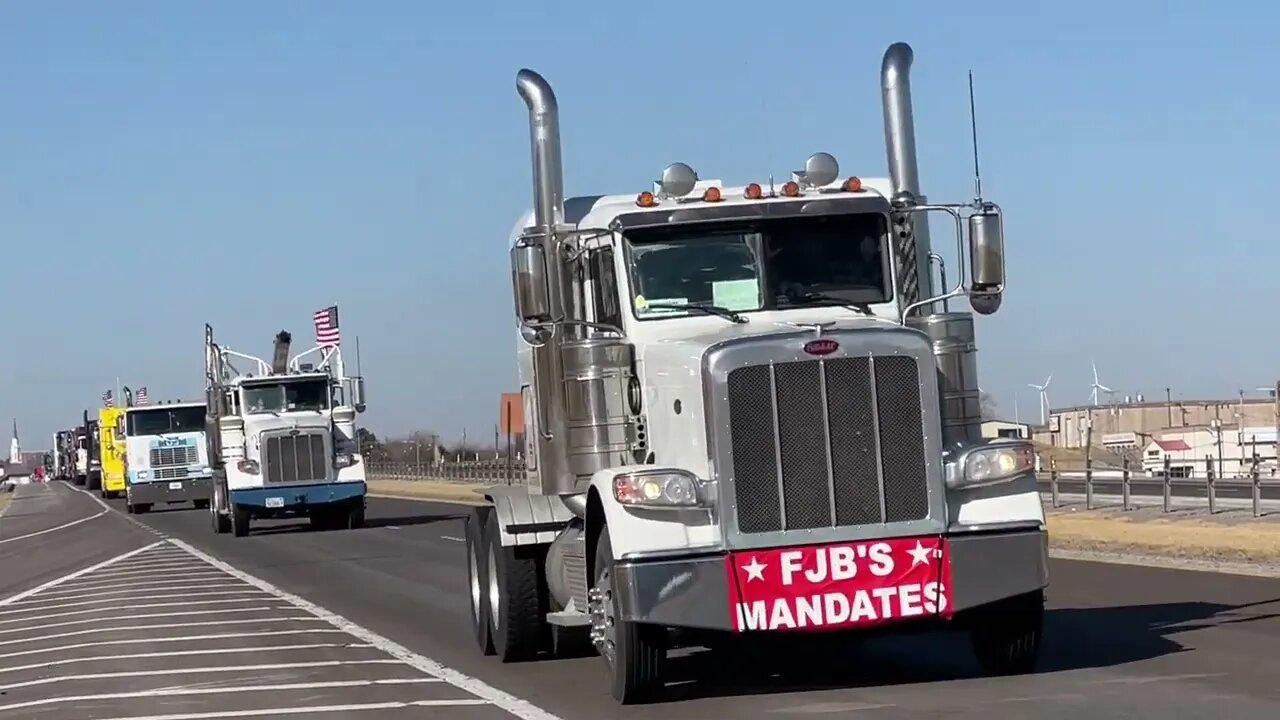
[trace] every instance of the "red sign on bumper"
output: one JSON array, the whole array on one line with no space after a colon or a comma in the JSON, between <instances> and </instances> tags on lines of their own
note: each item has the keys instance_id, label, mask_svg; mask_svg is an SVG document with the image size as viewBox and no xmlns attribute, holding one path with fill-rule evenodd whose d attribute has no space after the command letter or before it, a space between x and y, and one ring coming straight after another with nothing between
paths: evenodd
<instances>
[{"instance_id":1,"label":"red sign on bumper","mask_svg":"<svg viewBox=\"0 0 1280 720\"><path fill-rule=\"evenodd\" d=\"M875 625L891 621L933 616L950 617L950 568L945 539L935 536L879 540L793 548L775 548L729 553L727 562L730 609L737 630L837 629Z\"/></svg>"}]
</instances>

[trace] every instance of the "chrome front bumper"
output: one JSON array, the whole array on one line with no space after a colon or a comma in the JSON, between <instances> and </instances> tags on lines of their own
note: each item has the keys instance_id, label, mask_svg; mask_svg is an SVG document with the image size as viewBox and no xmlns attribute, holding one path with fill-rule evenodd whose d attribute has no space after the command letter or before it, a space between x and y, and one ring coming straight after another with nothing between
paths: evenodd
<instances>
[{"instance_id":1,"label":"chrome front bumper","mask_svg":"<svg viewBox=\"0 0 1280 720\"><path fill-rule=\"evenodd\" d=\"M653 560L620 561L615 569L614 590L623 620L675 627L731 631L733 627L724 554L718 553ZM951 565L951 607L958 613L1044 588L1048 585L1048 539L1045 530L1022 529L946 535Z\"/></svg>"}]
</instances>

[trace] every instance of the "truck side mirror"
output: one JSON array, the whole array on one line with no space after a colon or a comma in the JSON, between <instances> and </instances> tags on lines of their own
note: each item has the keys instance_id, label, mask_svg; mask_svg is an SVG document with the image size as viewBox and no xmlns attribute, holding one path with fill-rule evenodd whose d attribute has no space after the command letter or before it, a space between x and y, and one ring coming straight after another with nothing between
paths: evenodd
<instances>
[{"instance_id":1,"label":"truck side mirror","mask_svg":"<svg viewBox=\"0 0 1280 720\"><path fill-rule=\"evenodd\" d=\"M520 244L511 249L511 264L516 315L522 323L542 321L550 318L551 313L546 261L542 246L537 244Z\"/></svg>"},{"instance_id":2,"label":"truck side mirror","mask_svg":"<svg viewBox=\"0 0 1280 720\"><path fill-rule=\"evenodd\" d=\"M989 205L983 212L973 214L968 219L969 246L971 267L970 304L976 312L986 315L992 314L1000 307L1005 280L1005 267L1002 214Z\"/></svg>"},{"instance_id":3,"label":"truck side mirror","mask_svg":"<svg viewBox=\"0 0 1280 720\"><path fill-rule=\"evenodd\" d=\"M366 400L365 381L363 377L357 377L354 381L352 388L353 395L352 404L356 411L360 413L364 412L366 408Z\"/></svg>"}]
</instances>

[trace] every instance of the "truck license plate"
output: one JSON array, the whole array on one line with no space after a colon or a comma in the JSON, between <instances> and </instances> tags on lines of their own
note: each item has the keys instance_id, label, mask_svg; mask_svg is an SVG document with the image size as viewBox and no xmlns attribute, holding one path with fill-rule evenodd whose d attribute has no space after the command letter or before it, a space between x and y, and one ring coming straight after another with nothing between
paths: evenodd
<instances>
[{"instance_id":1,"label":"truck license plate","mask_svg":"<svg viewBox=\"0 0 1280 720\"><path fill-rule=\"evenodd\" d=\"M933 616L950 618L950 565L945 538L927 536L842 543L796 548L773 548L729 553L726 562L729 590L729 610L738 633L749 630L829 630L877 625L888 622Z\"/></svg>"},{"instance_id":2,"label":"truck license plate","mask_svg":"<svg viewBox=\"0 0 1280 720\"><path fill-rule=\"evenodd\" d=\"M271 508L280 508L284 506L284 497L268 497L265 502L266 507Z\"/></svg>"},{"instance_id":3,"label":"truck license plate","mask_svg":"<svg viewBox=\"0 0 1280 720\"><path fill-rule=\"evenodd\" d=\"M182 490L182 482L169 482L168 486L170 490Z\"/></svg>"}]
</instances>

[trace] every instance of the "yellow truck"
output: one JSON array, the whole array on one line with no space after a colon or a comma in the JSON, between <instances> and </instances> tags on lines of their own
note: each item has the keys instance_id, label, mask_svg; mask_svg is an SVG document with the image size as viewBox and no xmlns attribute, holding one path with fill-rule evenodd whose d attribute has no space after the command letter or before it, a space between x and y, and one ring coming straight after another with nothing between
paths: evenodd
<instances>
[{"instance_id":1,"label":"yellow truck","mask_svg":"<svg viewBox=\"0 0 1280 720\"><path fill-rule=\"evenodd\" d=\"M126 469L125 465L126 445L124 428L125 416L125 408L104 407L99 409L99 436L101 467L101 480L100 495L104 498L114 498L126 492Z\"/></svg>"}]
</instances>

